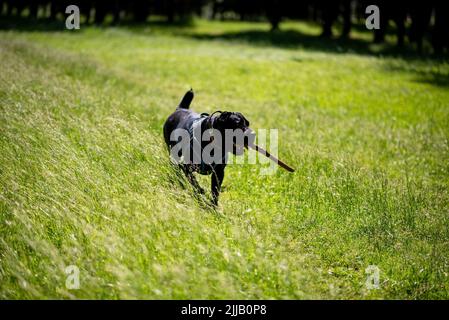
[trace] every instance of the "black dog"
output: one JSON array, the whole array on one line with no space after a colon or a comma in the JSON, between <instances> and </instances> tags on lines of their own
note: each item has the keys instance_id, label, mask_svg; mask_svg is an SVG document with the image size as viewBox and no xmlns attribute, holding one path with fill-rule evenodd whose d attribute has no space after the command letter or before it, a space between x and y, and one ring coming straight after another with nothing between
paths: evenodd
<instances>
[{"instance_id":1,"label":"black dog","mask_svg":"<svg viewBox=\"0 0 449 320\"><path fill-rule=\"evenodd\" d=\"M180 139L171 139L172 132L177 129L184 129L189 135L189 147L192 151L192 141L196 140L201 151L201 156L189 151L189 158L185 157L180 166L193 186L202 193L204 192L193 175L193 171L205 175L212 174L211 185L213 204L217 204L222 182L224 177L224 171L227 161L227 154L231 152L236 155L243 155L245 146L249 143L253 143L255 139L255 134L249 127L249 122L241 113L235 112L224 112L218 111L210 115L204 113L200 115L188 109L194 96L192 89L184 95L184 96L175 112L170 115L166 121L163 128L164 136L165 141L170 151L174 146L180 142ZM222 161L211 161L207 163L202 159L202 152L207 144L216 144L212 154L219 151L218 158ZM234 130L239 129L243 131L243 144L237 143L237 139L233 139L231 143L225 141L226 129L230 129ZM213 136L207 141L202 141L202 136L205 131L210 129L214 129L220 132L222 139L221 144L217 144ZM219 113L218 117L213 115Z\"/></svg>"}]
</instances>

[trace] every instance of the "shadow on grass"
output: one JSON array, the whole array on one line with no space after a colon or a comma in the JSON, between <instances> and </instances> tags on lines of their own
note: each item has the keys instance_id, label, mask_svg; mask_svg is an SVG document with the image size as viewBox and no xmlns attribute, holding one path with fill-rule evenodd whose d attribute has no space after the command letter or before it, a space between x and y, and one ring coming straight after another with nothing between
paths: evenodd
<instances>
[{"instance_id":1,"label":"shadow on grass","mask_svg":"<svg viewBox=\"0 0 449 320\"><path fill-rule=\"evenodd\" d=\"M326 38L314 35L303 33L297 30L289 29L285 29L272 32L260 30L249 30L234 32L227 32L219 34L201 33L192 33L186 32L179 35L183 36L187 36L194 39L211 41L216 40L220 41L241 42L256 46L263 46L276 47L288 49L300 49L318 51L330 53L351 53L363 55L394 57L410 60L421 60L425 57L419 54L410 46L399 47L394 43L374 44L369 40L351 38L347 39L343 38ZM435 56L426 56L426 59L431 59L440 60L446 58L443 56Z\"/></svg>"},{"instance_id":2,"label":"shadow on grass","mask_svg":"<svg viewBox=\"0 0 449 320\"><path fill-rule=\"evenodd\" d=\"M397 58L406 62L399 64L394 63L388 64L385 69L392 72L406 72L416 75L416 81L443 87L449 86L449 75L436 68L411 68L407 62L430 62L433 66L448 60L448 56L420 55L409 45L400 48L391 42L374 45L372 41L358 38L325 38L315 35L302 32L296 29L283 29L271 32L267 30L255 29L236 31L226 31L218 33L212 32L200 32L196 30L194 20L185 20L174 23L169 23L162 19L141 23L125 21L114 26L139 35L153 35L159 32L200 41L221 41L247 44L252 46L263 47L273 47L293 50L298 49L329 53L344 54L348 53L360 55ZM2 16L0 20L0 30L10 30L28 32L57 32L66 31L64 20L33 19L22 17L6 17ZM359 26L354 26L354 30L365 31ZM96 26L102 28L108 28L108 25ZM395 30L387 30L391 34ZM82 32L83 28L75 32Z\"/></svg>"},{"instance_id":3,"label":"shadow on grass","mask_svg":"<svg viewBox=\"0 0 449 320\"><path fill-rule=\"evenodd\" d=\"M449 69L446 64L446 68L439 68L438 63L434 63L434 61L426 61L424 60L422 64L417 64L411 65L406 62L400 63L386 63L385 70L394 73L404 73L412 76L412 81L414 82L433 85L433 86L444 87L449 87Z\"/></svg>"},{"instance_id":4,"label":"shadow on grass","mask_svg":"<svg viewBox=\"0 0 449 320\"><path fill-rule=\"evenodd\" d=\"M441 87L449 87L449 74L445 74L430 72L432 73L418 73L417 75L416 82L429 84Z\"/></svg>"},{"instance_id":5,"label":"shadow on grass","mask_svg":"<svg viewBox=\"0 0 449 320\"><path fill-rule=\"evenodd\" d=\"M56 32L67 31L64 20L57 20L46 18L37 19L21 17L13 16L0 16L0 30L6 30L28 32Z\"/></svg>"},{"instance_id":6,"label":"shadow on grass","mask_svg":"<svg viewBox=\"0 0 449 320\"><path fill-rule=\"evenodd\" d=\"M163 19L154 19L144 23L128 21L123 21L116 25L108 24L95 25L101 28L106 28L111 26L116 27L123 28L131 32L139 34L148 34L148 30L162 31L176 36L187 37L198 40L212 41L214 40L236 42L242 42L257 46L263 46L276 47L290 49L301 49L335 53L353 53L363 55L371 55L394 56L413 59L421 59L423 58L408 46L401 48L392 43L387 43L380 45L373 45L372 41L351 38L347 39L337 38L330 39L311 34L304 33L296 29L284 29L272 31L257 29L249 30L233 31L218 33L199 33L194 29L195 24L194 20L190 19L181 20L173 23L169 23ZM0 30L10 30L28 32L41 32L66 31L65 20L35 19L25 17L11 16L8 17L2 16L0 20ZM354 25L353 30L360 30L360 26ZM92 26L92 24L82 23L82 25L88 26ZM84 30L82 28L76 32ZM395 30L389 30L390 33ZM440 58L432 56L431 58Z\"/></svg>"}]
</instances>

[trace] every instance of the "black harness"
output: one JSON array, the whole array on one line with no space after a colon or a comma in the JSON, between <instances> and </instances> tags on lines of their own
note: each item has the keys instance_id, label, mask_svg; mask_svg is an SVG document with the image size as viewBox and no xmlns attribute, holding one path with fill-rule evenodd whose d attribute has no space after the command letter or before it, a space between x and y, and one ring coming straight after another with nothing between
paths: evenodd
<instances>
[{"instance_id":1,"label":"black harness","mask_svg":"<svg viewBox=\"0 0 449 320\"><path fill-rule=\"evenodd\" d=\"M203 175L208 175L215 171L214 169L216 164L214 163L205 163L202 156L202 136L203 130L202 132L201 128L204 121L206 124L206 130L213 129L213 125L216 118L212 116L216 113L221 113L221 111L216 111L210 115L207 113L202 113L199 118L195 119L189 127L188 131L190 136L190 149L192 153L194 153L193 159L198 158L196 159L200 159L200 163L191 163L193 170ZM198 144L201 148L201 154L199 155L195 153L195 152L194 143ZM222 164L225 164L227 160L227 155L225 152L222 157ZM200 137L195 135L199 133Z\"/></svg>"}]
</instances>

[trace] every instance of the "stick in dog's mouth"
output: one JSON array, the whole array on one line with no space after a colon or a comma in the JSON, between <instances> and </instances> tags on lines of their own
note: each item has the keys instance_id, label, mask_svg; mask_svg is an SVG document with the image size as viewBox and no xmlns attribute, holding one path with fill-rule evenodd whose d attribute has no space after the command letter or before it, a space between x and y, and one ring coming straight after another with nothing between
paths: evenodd
<instances>
[{"instance_id":1,"label":"stick in dog's mouth","mask_svg":"<svg viewBox=\"0 0 449 320\"><path fill-rule=\"evenodd\" d=\"M281 167L290 172L294 172L295 170L286 164L282 161L278 159L269 153L269 152L255 144L248 144L244 147L250 148L260 153L276 163Z\"/></svg>"}]
</instances>

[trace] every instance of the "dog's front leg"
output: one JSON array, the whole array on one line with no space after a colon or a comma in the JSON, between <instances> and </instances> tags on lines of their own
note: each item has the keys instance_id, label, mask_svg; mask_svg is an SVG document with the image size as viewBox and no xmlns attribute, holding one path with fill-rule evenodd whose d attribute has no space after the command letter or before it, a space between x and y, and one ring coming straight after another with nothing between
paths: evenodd
<instances>
[{"instance_id":1,"label":"dog's front leg","mask_svg":"<svg viewBox=\"0 0 449 320\"><path fill-rule=\"evenodd\" d=\"M222 183L224 178L224 171L225 165L217 165L212 173L211 187L213 204L216 205L218 204L218 198L221 188Z\"/></svg>"}]
</instances>

